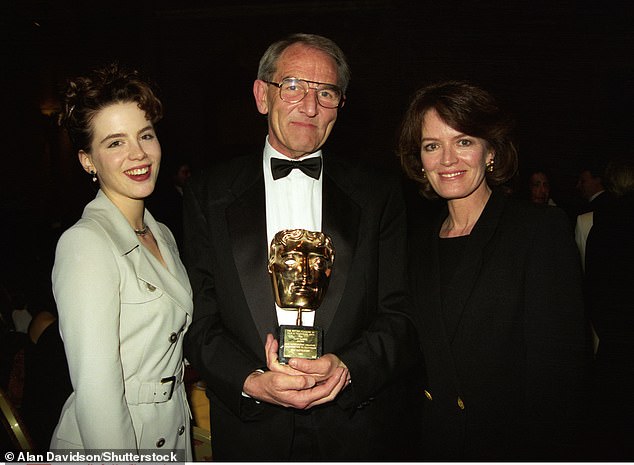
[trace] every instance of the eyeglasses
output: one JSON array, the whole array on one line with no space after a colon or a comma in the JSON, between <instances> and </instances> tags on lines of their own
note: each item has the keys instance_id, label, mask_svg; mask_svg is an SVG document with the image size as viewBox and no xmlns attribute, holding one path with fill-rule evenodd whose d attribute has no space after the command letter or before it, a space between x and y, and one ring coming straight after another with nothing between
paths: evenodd
<instances>
[{"instance_id":1,"label":"eyeglasses","mask_svg":"<svg viewBox=\"0 0 634 465\"><path fill-rule=\"evenodd\" d=\"M282 100L288 103L297 103L304 99L310 89L315 90L318 102L322 107L332 109L341 107L345 99L341 90L338 86L319 82L289 77L284 79L279 83L263 80L268 84L273 85L279 88L279 95ZM309 84L314 84L316 87L310 87Z\"/></svg>"}]
</instances>

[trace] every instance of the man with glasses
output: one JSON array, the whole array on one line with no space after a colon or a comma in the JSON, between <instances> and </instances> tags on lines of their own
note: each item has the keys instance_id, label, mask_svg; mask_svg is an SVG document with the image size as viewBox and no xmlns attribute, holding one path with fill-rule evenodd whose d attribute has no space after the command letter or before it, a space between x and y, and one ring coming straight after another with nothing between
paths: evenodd
<instances>
[{"instance_id":1,"label":"man with glasses","mask_svg":"<svg viewBox=\"0 0 634 465\"><path fill-rule=\"evenodd\" d=\"M329 39L317 35L295 34L270 46L261 59L253 90L258 111L268 118L268 132L262 155L234 158L191 182L185 193L185 257L194 293L195 315L186 340L187 357L208 385L214 459L222 461L311 461L404 460L413 458L415 428L409 423L419 394L414 394L405 378L418 353L415 332L406 314L408 303L405 287L405 211L397 179L321 152L343 107L350 71L341 49ZM277 362L279 324L295 324L296 312L276 307L267 267L269 245L277 232L284 229L303 229L328 233L337 251L337 259L323 303L316 311L303 312L303 324L324 329L323 356L315 360L292 358L286 366Z\"/></svg>"}]
</instances>

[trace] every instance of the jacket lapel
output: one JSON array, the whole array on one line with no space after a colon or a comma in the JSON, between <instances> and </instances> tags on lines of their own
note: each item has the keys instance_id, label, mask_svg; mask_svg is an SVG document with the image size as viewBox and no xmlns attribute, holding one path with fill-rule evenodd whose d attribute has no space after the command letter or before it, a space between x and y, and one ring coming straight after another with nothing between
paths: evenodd
<instances>
[{"instance_id":1,"label":"jacket lapel","mask_svg":"<svg viewBox=\"0 0 634 465\"><path fill-rule=\"evenodd\" d=\"M191 316L193 308L191 288L187 279L187 275L181 261L176 259L178 255L176 243L164 237L158 224L149 212L145 210L145 219L157 241L162 255L170 270L166 269L149 252L143 249L122 213L107 197L100 189L97 194L95 200L86 207L82 216L96 221L108 235L112 241L119 254L131 260L137 278L161 290L175 302L177 306Z\"/></svg>"},{"instance_id":2,"label":"jacket lapel","mask_svg":"<svg viewBox=\"0 0 634 465\"><path fill-rule=\"evenodd\" d=\"M449 336L451 330L446 327L443 312L440 275L439 233L441 225L447 214L446 207L435 223L410 232L410 238L409 242L412 247L409 268L410 275L416 277L412 287L413 296L417 300L418 316L420 320L418 326L421 332L421 338L427 341L421 344L424 348L435 351L435 355L429 354L429 360L434 361L434 365L427 368L435 373L436 384L430 386L433 392L437 387L446 385L454 387L456 394L461 392L460 383Z\"/></svg>"},{"instance_id":3,"label":"jacket lapel","mask_svg":"<svg viewBox=\"0 0 634 465\"><path fill-rule=\"evenodd\" d=\"M456 394L460 395L462 391L454 358L452 348L456 333L462 319L475 283L478 278L487 254L486 249L496 230L504 205L504 198L493 192L467 243L463 258L452 279L452 287L459 290L450 296L441 296L440 267L440 243L439 232L442 224L448 213L447 208L442 209L435 222L428 226L418 226L409 232L412 259L409 265L409 275L415 277L411 285L412 293L417 302L419 325L423 345L428 350L436 352L428 358L435 363L427 368L435 373L436 384L431 386L433 390L446 384L454 387ZM460 314L454 327L446 327L443 311L443 298L446 306L458 306L454 310Z\"/></svg>"},{"instance_id":4,"label":"jacket lapel","mask_svg":"<svg viewBox=\"0 0 634 465\"><path fill-rule=\"evenodd\" d=\"M263 341L268 332L276 334L278 326L274 303L274 297L270 277L267 271L268 257L268 245L266 241L266 214L265 191L260 158L253 158L254 166L245 167L234 183L231 194L233 199L226 210L226 218L231 242L231 246L242 288L254 322ZM330 162L324 161L324 179L322 201L322 231L331 236L335 249L335 263L332 276L326 296L315 316L315 324L327 331L335 314L344 291L355 248L359 221L359 208L344 191L345 181L345 174Z\"/></svg>"},{"instance_id":5,"label":"jacket lapel","mask_svg":"<svg viewBox=\"0 0 634 465\"><path fill-rule=\"evenodd\" d=\"M344 190L346 185L344 173L337 169L337 165L328 160L324 160L324 178L322 198L322 232L331 236L335 251L335 261L327 293L322 304L315 314L315 325L323 328L326 333L338 308L344 292L352 260L356 246L357 234L359 226L359 207Z\"/></svg>"},{"instance_id":6,"label":"jacket lapel","mask_svg":"<svg viewBox=\"0 0 634 465\"><path fill-rule=\"evenodd\" d=\"M276 334L278 326L274 303L274 297L270 277L267 270L268 258L268 249L266 229L266 211L264 180L262 173L261 158L254 158L253 163L257 162L256 166L245 167L234 183L230 194L234 199L226 209L226 218L231 244L234 259L243 292L253 320L264 344L267 332Z\"/></svg>"},{"instance_id":7,"label":"jacket lapel","mask_svg":"<svg viewBox=\"0 0 634 465\"><path fill-rule=\"evenodd\" d=\"M421 305L423 308L428 307L424 310L431 318L424 322L423 326L427 331L428 337L435 340L435 345L444 347L450 351L448 343L450 331L446 328L443 313L440 274L440 239L438 235L441 225L447 213L446 208L443 213L427 233L421 237L423 241L429 240L430 248L429 246L430 253L428 258L418 252L413 255L419 257L423 260L430 259L429 267L422 265L423 269L427 271L420 272L421 265L416 263L410 272L415 273L418 277L418 281L414 287L415 295L424 296L424 301ZM421 240L417 237L413 243L419 244ZM418 247L426 248L423 243Z\"/></svg>"},{"instance_id":8,"label":"jacket lapel","mask_svg":"<svg viewBox=\"0 0 634 465\"><path fill-rule=\"evenodd\" d=\"M150 212L145 210L145 222L150 228L157 242L162 256L167 266L167 269L147 251L140 254L137 272L139 278L152 285L163 290L177 305L185 310L191 317L193 310L192 293L186 271L180 259L176 243L170 238L164 236L162 230Z\"/></svg>"},{"instance_id":9,"label":"jacket lapel","mask_svg":"<svg viewBox=\"0 0 634 465\"><path fill-rule=\"evenodd\" d=\"M464 314L468 301L481 270L485 259L485 249L495 232L503 207L504 199L500 194L492 193L481 215L472 231L466 244L464 255L451 281L452 288L458 290L453 295L445 296L445 303L459 313L459 318L455 318L456 326L447 329L447 335L452 343ZM438 256L438 250L435 255Z\"/></svg>"}]
</instances>

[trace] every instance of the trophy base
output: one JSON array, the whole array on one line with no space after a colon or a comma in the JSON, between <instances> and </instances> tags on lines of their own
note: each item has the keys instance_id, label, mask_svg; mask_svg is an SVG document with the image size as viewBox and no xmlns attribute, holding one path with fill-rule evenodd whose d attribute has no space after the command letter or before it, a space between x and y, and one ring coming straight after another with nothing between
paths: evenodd
<instances>
[{"instance_id":1,"label":"trophy base","mask_svg":"<svg viewBox=\"0 0 634 465\"><path fill-rule=\"evenodd\" d=\"M279 329L279 342L278 361L283 364L286 364L290 358L316 359L321 357L323 349L323 330L318 327L287 325L281 325Z\"/></svg>"}]
</instances>

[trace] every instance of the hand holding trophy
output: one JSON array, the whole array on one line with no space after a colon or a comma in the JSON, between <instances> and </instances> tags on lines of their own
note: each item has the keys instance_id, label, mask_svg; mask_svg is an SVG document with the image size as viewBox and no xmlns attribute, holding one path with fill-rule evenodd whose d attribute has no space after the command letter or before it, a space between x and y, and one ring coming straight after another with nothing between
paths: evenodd
<instances>
[{"instance_id":1,"label":"hand holding trophy","mask_svg":"<svg viewBox=\"0 0 634 465\"><path fill-rule=\"evenodd\" d=\"M277 305L282 309L297 311L296 325L281 325L279 335L279 348L278 361L286 364L291 357L310 359L317 359L322 355L323 345L323 330L318 327L302 326L302 311L315 311L322 302L328 287L334 261L335 251L330 237L322 232L315 232L301 229L280 230L275 236L270 245L268 270L270 274Z\"/></svg>"}]
</instances>

